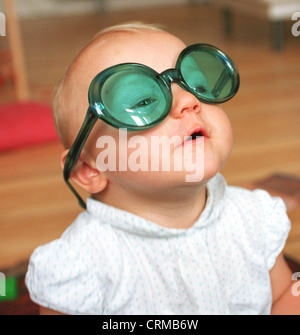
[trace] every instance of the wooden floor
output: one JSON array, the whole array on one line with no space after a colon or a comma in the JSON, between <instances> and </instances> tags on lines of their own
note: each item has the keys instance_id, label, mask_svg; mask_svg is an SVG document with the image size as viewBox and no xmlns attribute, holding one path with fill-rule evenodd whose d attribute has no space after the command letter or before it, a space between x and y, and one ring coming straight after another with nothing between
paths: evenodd
<instances>
[{"instance_id":1,"label":"wooden floor","mask_svg":"<svg viewBox=\"0 0 300 335\"><path fill-rule=\"evenodd\" d=\"M21 22L26 59L31 91L33 99L50 103L52 89L76 54L97 31L105 26L131 20L161 23L170 31L182 38L187 43L204 42L217 45L232 56L239 68L241 77L241 88L237 97L224 105L233 124L235 141L232 156L223 173L230 184L241 185L263 178L278 172L288 173L300 177L300 38L293 37L290 31L292 23L287 23L285 49L279 53L270 49L270 25L262 20L236 15L234 35L228 39L223 35L220 11L208 6L186 7L163 8L114 13L96 13L90 16L63 18L32 19ZM59 158L62 147L57 141L13 151L0 153L0 269L10 267L27 260L34 248L59 236L78 214L80 209L71 193L64 184L59 164ZM300 261L300 211L299 207L289 213L292 222L292 230L285 249L287 255ZM11 84L7 84L0 91L0 103L15 99Z\"/></svg>"}]
</instances>

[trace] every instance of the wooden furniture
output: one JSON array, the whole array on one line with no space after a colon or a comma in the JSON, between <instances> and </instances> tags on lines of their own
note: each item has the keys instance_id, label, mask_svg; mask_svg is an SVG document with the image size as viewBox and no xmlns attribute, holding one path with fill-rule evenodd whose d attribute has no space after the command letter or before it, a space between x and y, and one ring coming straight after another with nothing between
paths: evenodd
<instances>
[{"instance_id":1,"label":"wooden furniture","mask_svg":"<svg viewBox=\"0 0 300 335\"><path fill-rule=\"evenodd\" d=\"M5 12L7 27L7 31L6 35L8 39L9 43L9 48L11 53L12 61L14 76L14 80L16 95L18 101L25 101L29 100L29 92L27 76L23 51L22 41L18 18L16 13L14 4L13 0L3 0Z\"/></svg>"},{"instance_id":2,"label":"wooden furniture","mask_svg":"<svg viewBox=\"0 0 300 335\"><path fill-rule=\"evenodd\" d=\"M224 19L224 28L226 33L228 34L232 33L233 27L232 18L232 14L234 11L243 13L254 16L258 18L263 18L268 20L271 22L272 28L273 39L272 43L275 50L282 50L284 43L284 22L290 20L295 12L300 12L300 0L211 0L212 3L222 8Z\"/></svg>"}]
</instances>

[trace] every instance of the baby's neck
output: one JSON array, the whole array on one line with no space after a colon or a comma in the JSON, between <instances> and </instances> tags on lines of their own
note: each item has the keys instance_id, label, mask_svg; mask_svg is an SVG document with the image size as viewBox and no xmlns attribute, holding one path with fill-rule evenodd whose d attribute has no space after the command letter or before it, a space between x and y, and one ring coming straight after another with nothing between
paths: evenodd
<instances>
[{"instance_id":1,"label":"baby's neck","mask_svg":"<svg viewBox=\"0 0 300 335\"><path fill-rule=\"evenodd\" d=\"M166 202L156 205L156 209L154 210L141 209L140 213L135 213L147 219L167 228L187 229L193 226L197 219L199 218L205 207L206 201L206 194L205 190L195 198L195 201L182 201L174 203L166 203Z\"/></svg>"},{"instance_id":2,"label":"baby's neck","mask_svg":"<svg viewBox=\"0 0 300 335\"><path fill-rule=\"evenodd\" d=\"M167 228L187 229L192 226L200 216L205 207L207 195L205 184L201 189L195 190L190 190L188 196L182 193L180 197L176 198L172 197L170 199L166 197L158 198L154 198L150 197L146 199L144 197L132 195L128 196L128 194L116 197L112 199L100 199L95 196L96 199L123 210L130 212L150 221ZM121 203L120 199L125 199Z\"/></svg>"}]
</instances>

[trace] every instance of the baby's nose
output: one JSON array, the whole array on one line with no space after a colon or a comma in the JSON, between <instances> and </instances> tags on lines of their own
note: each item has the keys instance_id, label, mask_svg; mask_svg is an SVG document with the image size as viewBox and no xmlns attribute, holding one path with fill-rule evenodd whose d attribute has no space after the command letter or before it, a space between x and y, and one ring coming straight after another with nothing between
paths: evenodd
<instances>
[{"instance_id":1,"label":"baby's nose","mask_svg":"<svg viewBox=\"0 0 300 335\"><path fill-rule=\"evenodd\" d=\"M187 112L189 112L200 113L202 104L193 94L185 90L178 85L173 83L172 88L172 93L173 99L170 114L172 116L175 118L181 117Z\"/></svg>"}]
</instances>

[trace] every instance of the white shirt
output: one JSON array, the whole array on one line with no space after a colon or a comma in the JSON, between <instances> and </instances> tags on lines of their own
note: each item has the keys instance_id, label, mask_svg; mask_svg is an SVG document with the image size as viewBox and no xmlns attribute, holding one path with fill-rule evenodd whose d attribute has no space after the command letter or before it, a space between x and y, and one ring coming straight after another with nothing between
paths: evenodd
<instances>
[{"instance_id":1,"label":"white shirt","mask_svg":"<svg viewBox=\"0 0 300 335\"><path fill-rule=\"evenodd\" d=\"M193 226L188 229L165 228L133 214L112 207L91 199L87 203L87 211L82 213L60 238L36 249L31 257L26 279L26 283L32 300L42 306L68 314L241 314L270 314L272 300L269 272L283 248L290 228L290 223L285 211L285 206L281 198L273 198L263 190L250 191L240 188L227 186L222 176L218 174L208 184L208 197L205 209Z\"/></svg>"}]
</instances>

